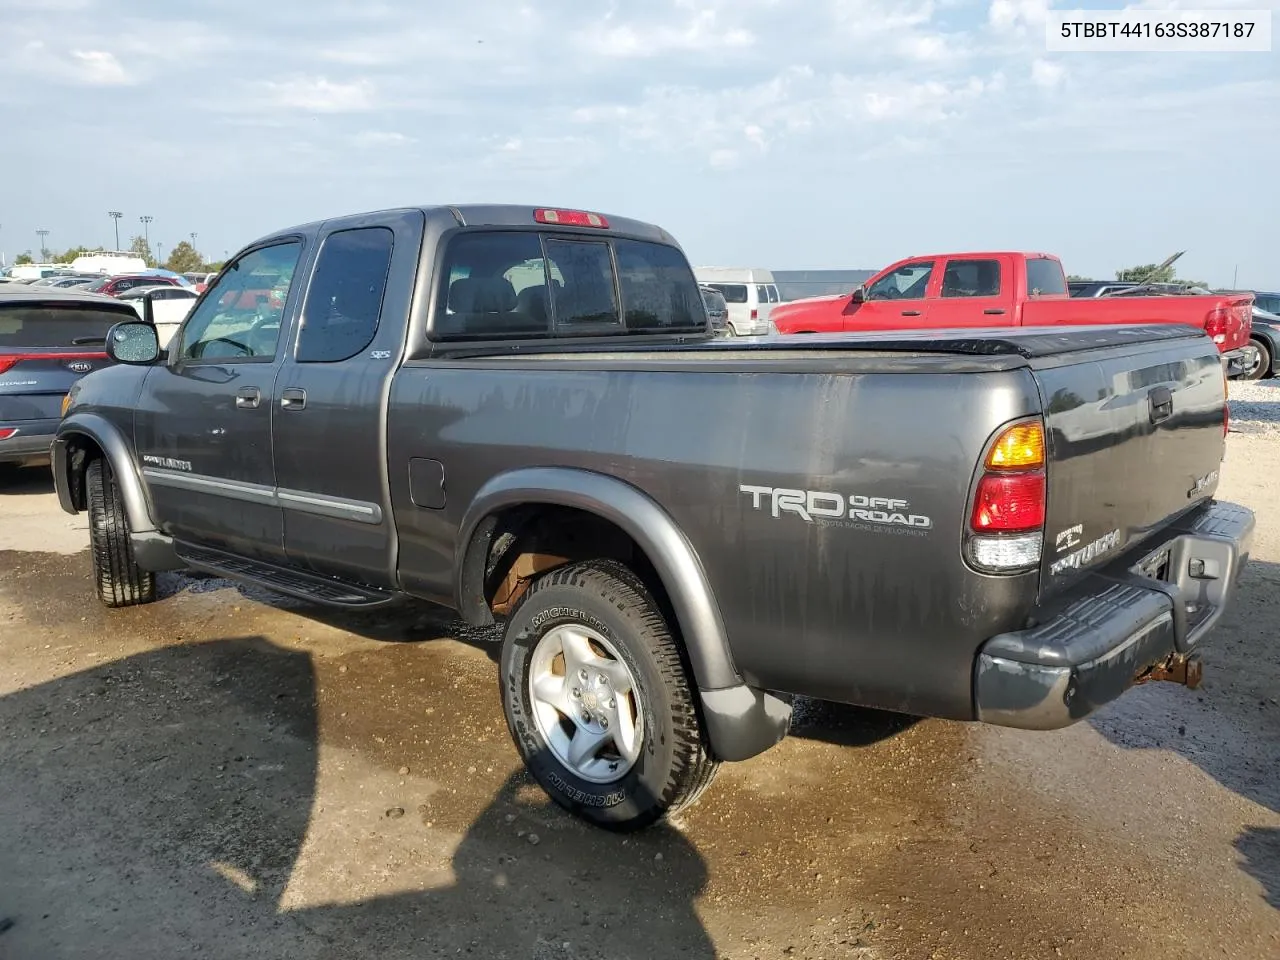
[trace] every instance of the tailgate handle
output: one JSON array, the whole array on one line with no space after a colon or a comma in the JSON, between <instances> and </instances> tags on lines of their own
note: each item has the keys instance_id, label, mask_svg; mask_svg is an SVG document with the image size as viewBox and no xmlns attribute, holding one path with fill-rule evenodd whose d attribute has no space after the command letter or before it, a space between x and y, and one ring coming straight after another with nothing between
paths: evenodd
<instances>
[{"instance_id":1,"label":"tailgate handle","mask_svg":"<svg viewBox=\"0 0 1280 960\"><path fill-rule=\"evenodd\" d=\"M1152 389L1149 394L1150 414L1150 421L1154 424L1166 419L1172 414L1173 403L1171 390L1167 387L1162 386Z\"/></svg>"}]
</instances>

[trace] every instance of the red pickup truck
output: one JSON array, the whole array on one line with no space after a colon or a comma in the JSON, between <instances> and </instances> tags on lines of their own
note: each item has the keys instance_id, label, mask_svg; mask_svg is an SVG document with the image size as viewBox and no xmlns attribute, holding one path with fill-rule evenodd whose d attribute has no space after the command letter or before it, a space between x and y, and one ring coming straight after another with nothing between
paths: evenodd
<instances>
[{"instance_id":1,"label":"red pickup truck","mask_svg":"<svg viewBox=\"0 0 1280 960\"><path fill-rule=\"evenodd\" d=\"M1170 323L1186 324L1204 329L1217 344L1229 376L1240 376L1252 366L1254 348L1250 346L1252 294L1070 298L1061 261L1051 254L1021 252L970 252L911 257L890 265L848 294L809 298L775 305L769 318L779 334L935 328Z\"/></svg>"}]
</instances>

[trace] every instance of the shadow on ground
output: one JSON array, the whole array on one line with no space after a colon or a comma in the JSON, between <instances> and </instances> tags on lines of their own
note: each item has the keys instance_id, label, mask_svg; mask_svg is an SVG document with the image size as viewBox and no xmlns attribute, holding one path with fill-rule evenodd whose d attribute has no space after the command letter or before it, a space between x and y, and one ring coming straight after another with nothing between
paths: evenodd
<instances>
[{"instance_id":1,"label":"shadow on ground","mask_svg":"<svg viewBox=\"0 0 1280 960\"><path fill-rule=\"evenodd\" d=\"M11 464L0 463L0 496L45 495L55 492L51 470L49 464L21 467Z\"/></svg>"},{"instance_id":2,"label":"shadow on ground","mask_svg":"<svg viewBox=\"0 0 1280 960\"><path fill-rule=\"evenodd\" d=\"M0 938L0 954L7 958L218 956L326 957L459 955L545 958L674 956L711 958L715 954L692 906L706 879L706 865L676 830L662 826L629 839L587 827L555 809L523 798L523 773L508 779L475 817L449 859L454 881L436 889L351 903L280 909L312 820L316 801L319 731L316 675L311 657L251 636L157 649L0 698L0 914L15 922ZM513 836L512 818L553 820L537 847ZM396 827L411 845L430 833L411 811ZM349 825L354 838L390 828L381 817ZM350 898L338 872L325 885L326 898Z\"/></svg>"},{"instance_id":3,"label":"shadow on ground","mask_svg":"<svg viewBox=\"0 0 1280 960\"><path fill-rule=\"evenodd\" d=\"M1229 609L1202 646L1205 668L1203 685L1194 692L1167 682L1131 689L1121 699L1089 720L1111 742L1129 749L1159 749L1172 751L1194 764L1233 793L1280 814L1280 650L1273 631L1280 614L1280 564L1250 560ZM1236 842L1244 870L1261 884L1269 903L1280 907L1280 833L1270 828L1249 828Z\"/></svg>"}]
</instances>

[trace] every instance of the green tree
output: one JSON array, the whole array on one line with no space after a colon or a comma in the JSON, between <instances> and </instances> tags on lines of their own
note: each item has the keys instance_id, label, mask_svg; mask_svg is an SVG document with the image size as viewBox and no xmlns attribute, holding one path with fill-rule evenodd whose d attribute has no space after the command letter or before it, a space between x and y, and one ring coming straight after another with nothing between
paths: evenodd
<instances>
[{"instance_id":1,"label":"green tree","mask_svg":"<svg viewBox=\"0 0 1280 960\"><path fill-rule=\"evenodd\" d=\"M1092 278L1071 274L1067 276L1067 282L1090 282Z\"/></svg>"},{"instance_id":2,"label":"green tree","mask_svg":"<svg viewBox=\"0 0 1280 960\"><path fill-rule=\"evenodd\" d=\"M144 237L139 235L132 238L129 251L141 257L149 268L157 265L148 242Z\"/></svg>"},{"instance_id":3,"label":"green tree","mask_svg":"<svg viewBox=\"0 0 1280 960\"><path fill-rule=\"evenodd\" d=\"M1153 263L1126 268L1116 272L1116 280L1121 281L1142 281L1154 283L1177 283L1192 286L1208 286L1202 282L1184 279L1176 277L1176 270L1173 265L1163 266Z\"/></svg>"},{"instance_id":4,"label":"green tree","mask_svg":"<svg viewBox=\"0 0 1280 960\"><path fill-rule=\"evenodd\" d=\"M62 253L53 256L54 262L61 263L70 263L77 257L83 255L87 255L98 252L102 249L101 247L95 248L91 248L84 246L75 246Z\"/></svg>"},{"instance_id":5,"label":"green tree","mask_svg":"<svg viewBox=\"0 0 1280 960\"><path fill-rule=\"evenodd\" d=\"M203 264L202 257L189 242L184 240L174 246L165 265L167 269L180 273L200 271Z\"/></svg>"},{"instance_id":6,"label":"green tree","mask_svg":"<svg viewBox=\"0 0 1280 960\"><path fill-rule=\"evenodd\" d=\"M17 265L31 264L35 262L33 257L30 251L25 251L17 255L14 262Z\"/></svg>"}]
</instances>

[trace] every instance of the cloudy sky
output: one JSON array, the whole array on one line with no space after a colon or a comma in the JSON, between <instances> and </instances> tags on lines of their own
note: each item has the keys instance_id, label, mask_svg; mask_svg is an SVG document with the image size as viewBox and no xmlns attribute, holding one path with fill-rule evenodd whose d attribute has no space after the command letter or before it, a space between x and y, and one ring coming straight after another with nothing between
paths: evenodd
<instances>
[{"instance_id":1,"label":"cloudy sky","mask_svg":"<svg viewBox=\"0 0 1280 960\"><path fill-rule=\"evenodd\" d=\"M1040 249L1060 254L1071 272L1100 276L1186 248L1180 274L1222 285L1280 286L1280 52L1237 54L1079 54L1046 52L1043 0L596 0L186 0L0 0L0 252L38 248L37 229L49 229L49 247L113 242L108 209L123 210L122 233L140 232L138 215L152 215L151 237L168 247L194 231L205 254L216 258L271 229L328 215L405 204L503 200L582 207L660 222L677 236L694 262L790 268L876 267L912 253L977 248ZM1166 2L1133 6L1279 8L1280 0ZM1057 7L1120 8L1120 2L1060 2Z\"/></svg>"}]
</instances>

